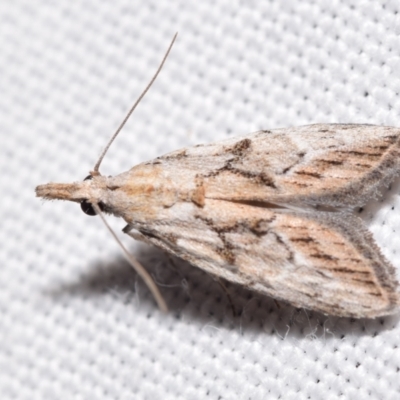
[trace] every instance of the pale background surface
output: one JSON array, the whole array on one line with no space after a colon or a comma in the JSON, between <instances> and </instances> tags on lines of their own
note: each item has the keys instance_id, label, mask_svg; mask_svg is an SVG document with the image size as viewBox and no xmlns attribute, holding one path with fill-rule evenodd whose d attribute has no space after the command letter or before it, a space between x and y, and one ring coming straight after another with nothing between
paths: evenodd
<instances>
[{"instance_id":1,"label":"pale background surface","mask_svg":"<svg viewBox=\"0 0 400 400\"><path fill-rule=\"evenodd\" d=\"M85 177L114 129L151 77L176 30L180 35L161 75L105 159L101 172L110 175L122 172L137 163L178 148L257 130L320 122L362 122L400 126L400 1L352 1L180 1L40 1L1 2L0 9L0 185L1 195L0 266L0 391L2 399L334 399L398 399L400 395L400 322L398 316L370 321L331 318L291 307L228 284L235 307L243 313L234 318L227 298L217 283L197 269L175 259L175 266L158 250L123 239L156 278L172 311L167 316L160 313L146 288L130 268L99 219L85 216L76 204L44 203L34 197L34 186L51 181L72 182ZM369 203L363 214L384 253L400 270L400 180L384 192L383 200ZM119 233L124 221L111 219L112 225Z\"/></svg>"}]
</instances>

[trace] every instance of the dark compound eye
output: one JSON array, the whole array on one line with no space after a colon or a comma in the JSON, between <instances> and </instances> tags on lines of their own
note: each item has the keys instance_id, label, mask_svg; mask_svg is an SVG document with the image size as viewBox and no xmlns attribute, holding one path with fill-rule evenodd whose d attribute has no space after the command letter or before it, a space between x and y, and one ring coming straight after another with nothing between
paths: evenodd
<instances>
[{"instance_id":1,"label":"dark compound eye","mask_svg":"<svg viewBox=\"0 0 400 400\"><path fill-rule=\"evenodd\" d=\"M94 216L97 215L95 210L90 202L86 200L82 200L80 204L81 204L81 208L84 213L90 216ZM98 203L98 204L101 211L104 211L104 205L102 202ZM92 178L91 174L84 179L85 180L91 180Z\"/></svg>"},{"instance_id":2,"label":"dark compound eye","mask_svg":"<svg viewBox=\"0 0 400 400\"><path fill-rule=\"evenodd\" d=\"M95 216L96 214L96 213L91 203L86 200L82 200L80 204L81 204L81 208L84 213L91 216Z\"/></svg>"}]
</instances>

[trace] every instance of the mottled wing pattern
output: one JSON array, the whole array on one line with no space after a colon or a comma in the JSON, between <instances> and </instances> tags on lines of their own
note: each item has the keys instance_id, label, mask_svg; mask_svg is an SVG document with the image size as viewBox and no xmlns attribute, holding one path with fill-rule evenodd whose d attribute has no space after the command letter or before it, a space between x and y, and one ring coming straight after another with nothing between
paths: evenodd
<instances>
[{"instance_id":1,"label":"mottled wing pattern","mask_svg":"<svg viewBox=\"0 0 400 400\"><path fill-rule=\"evenodd\" d=\"M378 186L389 183L400 171L400 129L391 127L382 127L370 125L317 124L308 126L257 132L252 134L206 145L201 145L177 151L158 158L154 161L162 164L162 168L173 175L179 171L187 176L191 173L207 198L240 201L255 201L304 207L324 206L342 209L362 205L370 198L376 195Z\"/></svg>"},{"instance_id":2,"label":"mottled wing pattern","mask_svg":"<svg viewBox=\"0 0 400 400\"><path fill-rule=\"evenodd\" d=\"M307 308L333 315L352 317L371 317L393 313L399 307L399 296L396 291L396 280L393 268L385 259L359 218L347 213L310 212L293 212L209 199L202 209L195 210L192 218L181 221L159 221L127 233L137 239L146 241L180 257L214 275L257 291L289 302L294 306Z\"/></svg>"},{"instance_id":3,"label":"mottled wing pattern","mask_svg":"<svg viewBox=\"0 0 400 400\"><path fill-rule=\"evenodd\" d=\"M149 184L148 176L160 176L159 180L152 180L152 192L161 194L145 201L145 213L140 214L129 208L125 218L130 224L126 232L138 239L148 241L215 275L298 306L316 310L333 315L357 317L371 317L393 313L398 309L400 301L393 267L385 259L361 220L350 212L357 206L361 206L376 193L380 185L389 183L400 171L400 129L367 125L350 125L321 124L301 127L257 132L253 134L207 145L202 145L177 151L158 158L140 167L140 171L147 171L143 181L147 188ZM131 169L131 181L137 182L140 174Z\"/></svg>"}]
</instances>

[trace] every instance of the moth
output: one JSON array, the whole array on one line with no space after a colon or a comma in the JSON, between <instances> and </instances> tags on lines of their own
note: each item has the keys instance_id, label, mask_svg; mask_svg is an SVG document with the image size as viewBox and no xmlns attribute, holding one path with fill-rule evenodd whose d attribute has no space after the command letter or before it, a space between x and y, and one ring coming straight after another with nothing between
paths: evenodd
<instances>
[{"instance_id":1,"label":"moth","mask_svg":"<svg viewBox=\"0 0 400 400\"><path fill-rule=\"evenodd\" d=\"M47 199L67 200L81 203L83 210L90 214L108 213L124 219L128 225L122 231L135 239L149 243L185 260L215 276L302 308L342 317L371 318L399 312L400 298L395 269L383 255L362 220L354 211L379 194L379 188L400 175L400 128L350 124L320 124L291 128L261 131L214 143L181 149L136 166L114 177L100 175L99 168L102 157L138 102L139 98L103 153L87 180L70 184L52 183L36 187L37 196ZM167 308L151 276L123 249L125 253L149 286L161 308ZM172 46L172 42L157 72L141 97L145 94L160 70Z\"/></svg>"}]
</instances>

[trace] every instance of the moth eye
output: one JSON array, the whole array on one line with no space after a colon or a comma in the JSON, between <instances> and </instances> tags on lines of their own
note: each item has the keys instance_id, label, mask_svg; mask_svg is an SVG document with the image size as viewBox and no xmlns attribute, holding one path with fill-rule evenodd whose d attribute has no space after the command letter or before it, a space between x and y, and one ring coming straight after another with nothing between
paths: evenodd
<instances>
[{"instance_id":1,"label":"moth eye","mask_svg":"<svg viewBox=\"0 0 400 400\"><path fill-rule=\"evenodd\" d=\"M97 215L95 210L90 202L86 200L82 200L80 204L81 206L82 211L86 214L90 216L94 216ZM104 211L104 204L101 202L99 202L98 205L101 211Z\"/></svg>"},{"instance_id":2,"label":"moth eye","mask_svg":"<svg viewBox=\"0 0 400 400\"><path fill-rule=\"evenodd\" d=\"M86 200L82 200L80 204L81 204L81 208L84 213L91 216L95 216L96 214L96 213L91 203Z\"/></svg>"},{"instance_id":3,"label":"moth eye","mask_svg":"<svg viewBox=\"0 0 400 400\"><path fill-rule=\"evenodd\" d=\"M95 210L90 202L86 200L82 200L80 204L81 206L82 211L86 214L90 216L94 216L97 215ZM104 204L101 202L98 203L98 204L101 211L104 211ZM84 180L84 181L89 180L91 180L93 177L90 175L88 175Z\"/></svg>"}]
</instances>

